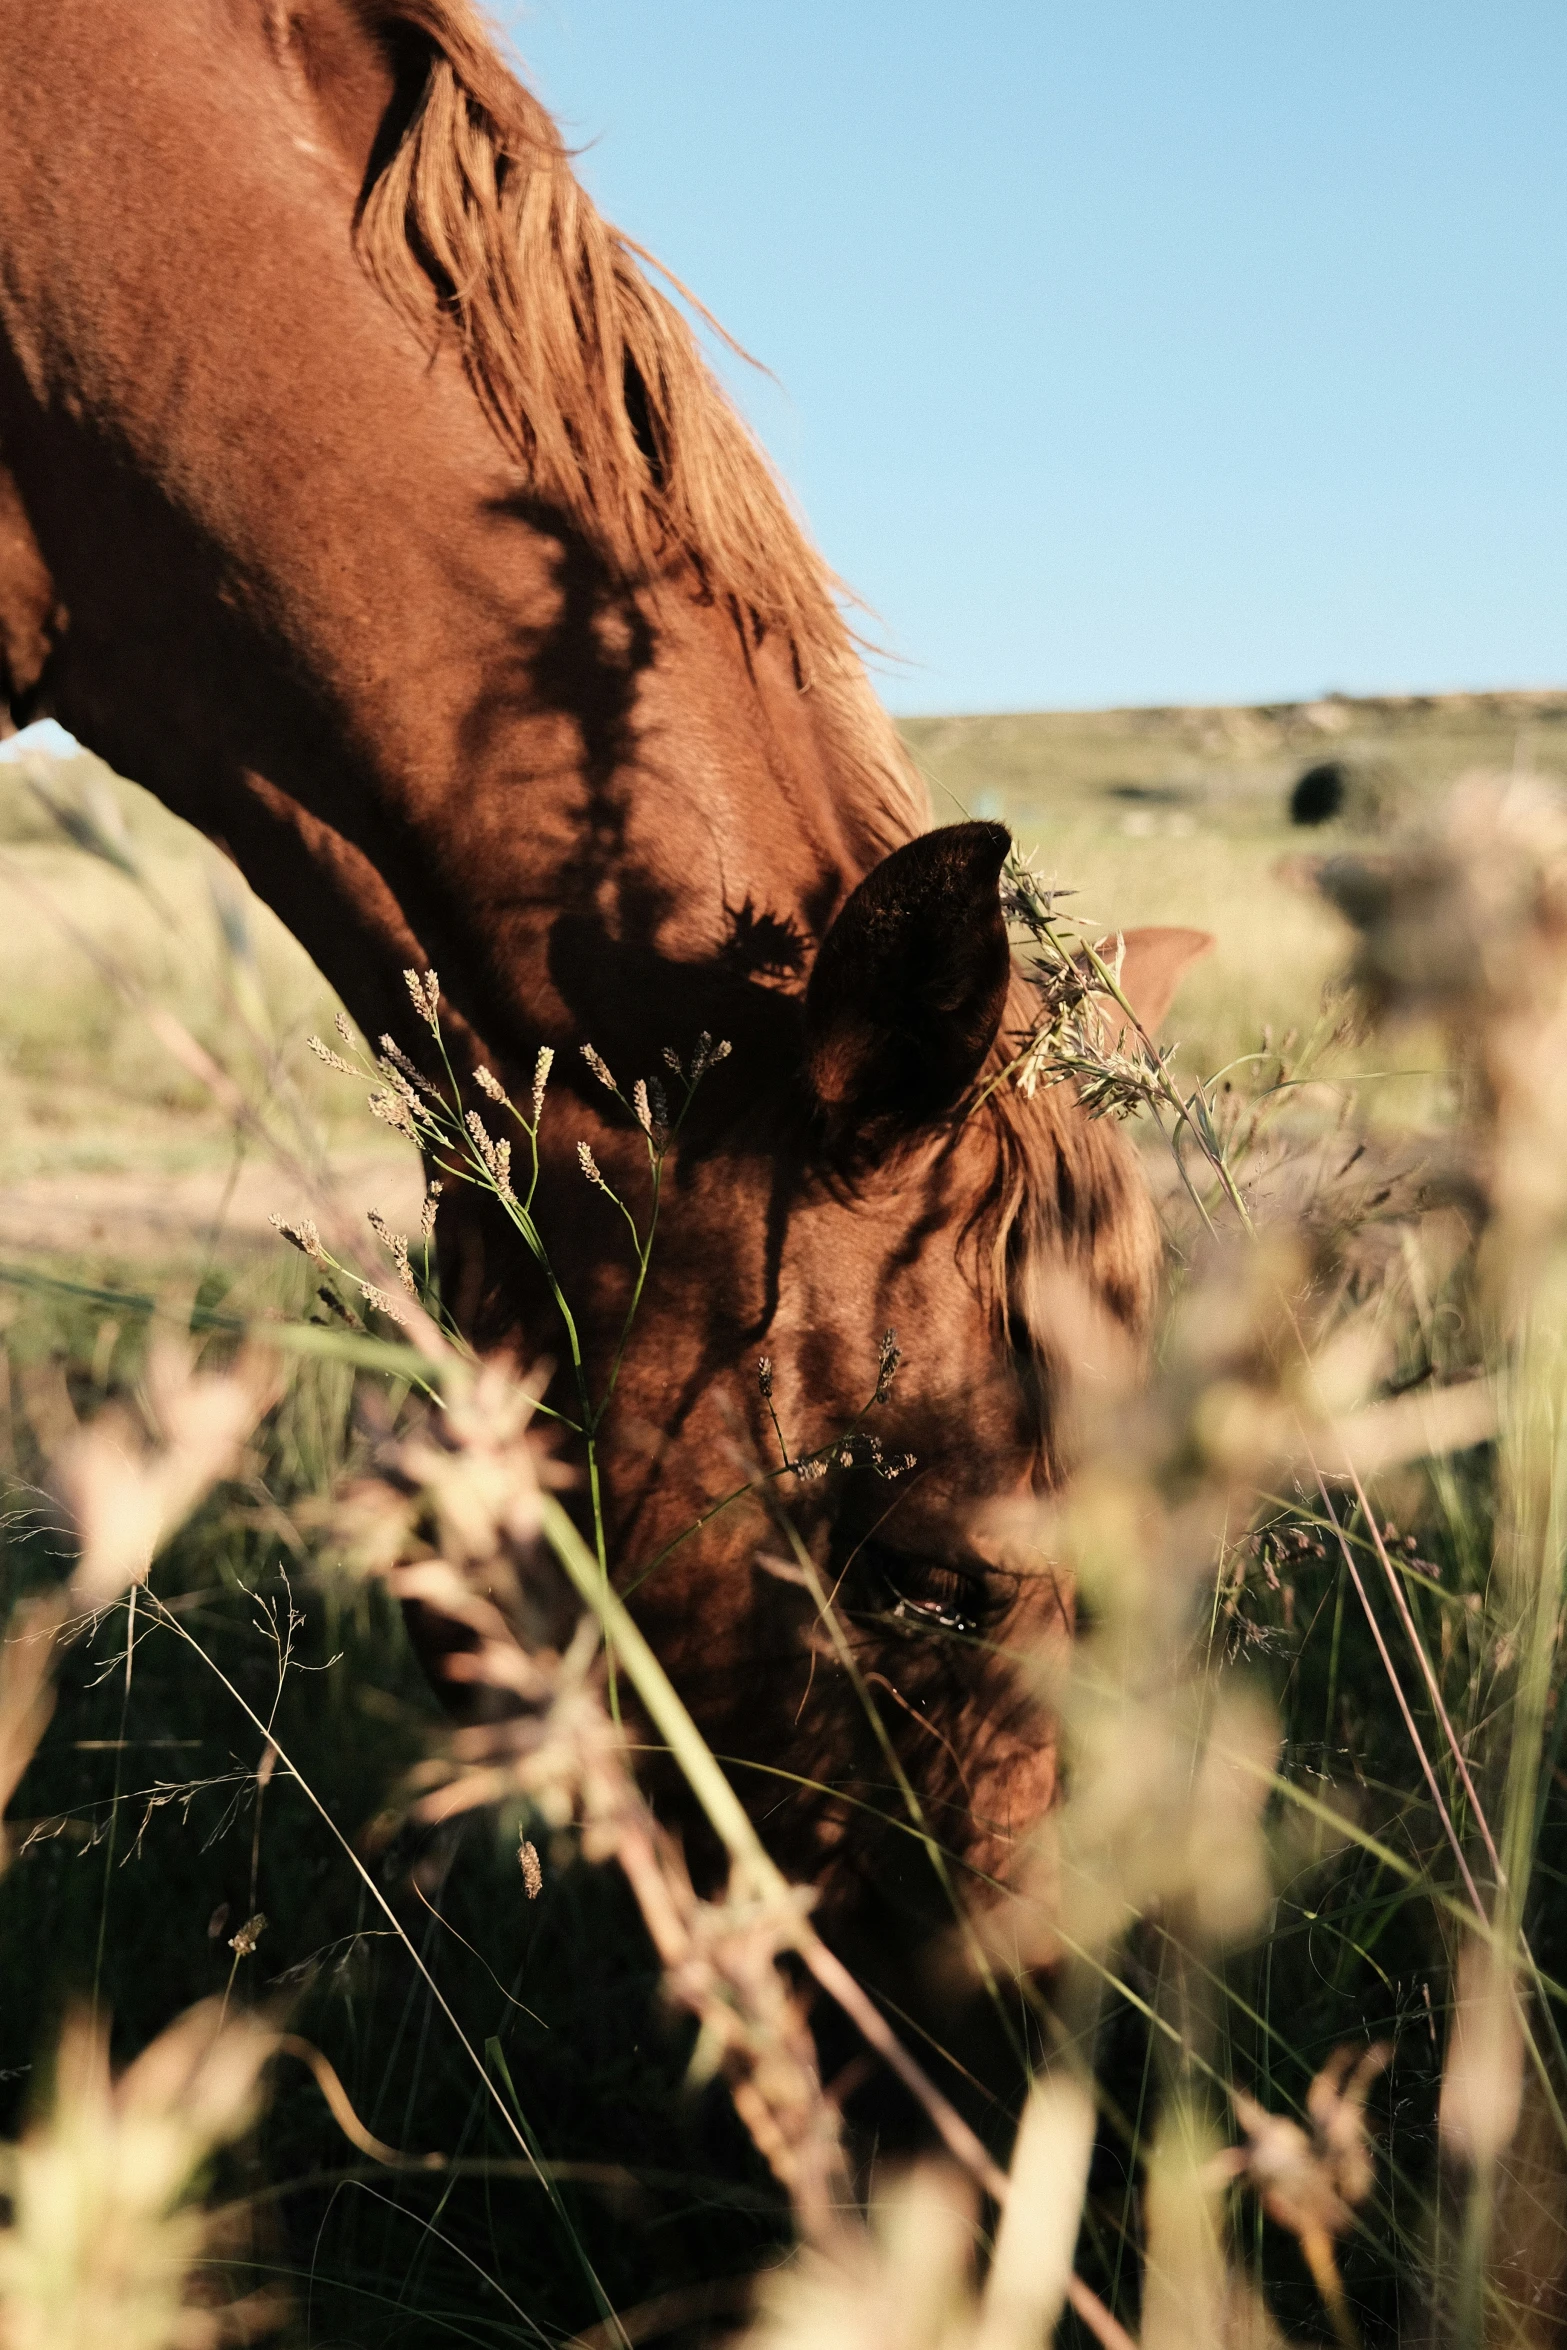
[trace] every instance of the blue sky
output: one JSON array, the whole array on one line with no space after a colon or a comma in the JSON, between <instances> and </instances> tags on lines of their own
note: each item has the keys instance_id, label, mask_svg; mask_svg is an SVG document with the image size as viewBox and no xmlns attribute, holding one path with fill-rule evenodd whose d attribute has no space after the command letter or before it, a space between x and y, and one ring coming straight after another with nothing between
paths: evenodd
<instances>
[{"instance_id":1,"label":"blue sky","mask_svg":"<svg viewBox=\"0 0 1567 2350\"><path fill-rule=\"evenodd\" d=\"M864 596L905 665L882 678L889 700L906 712L1280 697L1564 681L1567 573L1567 6L1556 0L861 0L505 0L498 10L535 85L587 150L579 167L604 209L686 278L779 378L742 394L833 564Z\"/></svg>"}]
</instances>

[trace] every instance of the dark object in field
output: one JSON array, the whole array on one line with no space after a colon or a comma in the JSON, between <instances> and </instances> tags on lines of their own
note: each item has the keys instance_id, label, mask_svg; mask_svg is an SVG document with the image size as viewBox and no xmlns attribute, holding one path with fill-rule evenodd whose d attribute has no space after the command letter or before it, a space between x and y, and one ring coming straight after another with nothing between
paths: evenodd
<instances>
[{"instance_id":1,"label":"dark object in field","mask_svg":"<svg viewBox=\"0 0 1567 2350\"><path fill-rule=\"evenodd\" d=\"M602 1395L627 1305L620 1227L577 1152L641 1212L647 1198L644 1135L579 1058L590 1041L629 1087L706 1030L731 1041L671 1159L658 1249L599 1449L611 1554L668 1669L790 1869L821 1884L840 1918L874 1885L900 1908L907 1943L936 1886L917 1844L874 1821L900 1805L879 1739L801 1588L757 1567L777 1541L762 1500L730 1508L674 1547L749 1462L780 1468L754 1364L770 1355L777 1424L801 1454L856 1420L877 1384L881 1333L896 1325L906 1360L870 1423L887 1457L915 1456L919 1474L891 1488L862 1463L778 1486L846 1611L863 1685L887 1694L882 1725L957 1871L999 1875L1056 1785L1051 1735L1004 1653L1070 1630L1070 1593L1000 1571L974 1539L980 1504L1060 1477L1062 1309L1136 1337L1145 1319L1159 1249L1133 1154L1061 1086L1026 1102L999 1079L1035 1006L1010 968L994 883L1006 838L992 825L940 833L839 618L834 586L675 308L577 186L554 122L505 67L468 0L102 0L73 9L0 1L0 703L16 721L49 714L222 843L314 956L368 1036L432 1049L410 1016L403 969L439 969L443 1029L461 1069L488 1066L525 1102L540 1047L557 1050L535 1209L580 1330L590 1392ZM564 1356L551 1299L508 1223L469 1186L446 1185L436 1229L445 1302L479 1347Z\"/></svg>"},{"instance_id":2,"label":"dark object in field","mask_svg":"<svg viewBox=\"0 0 1567 2350\"><path fill-rule=\"evenodd\" d=\"M1302 826L1316 826L1337 818L1343 813L1350 786L1349 774L1343 763L1331 761L1314 765L1300 776L1291 793L1289 806L1291 823Z\"/></svg>"},{"instance_id":3,"label":"dark object in field","mask_svg":"<svg viewBox=\"0 0 1567 2350\"><path fill-rule=\"evenodd\" d=\"M1407 785L1391 764L1375 757L1354 756L1316 763L1299 775L1289 797L1290 821L1300 827L1316 827L1336 822L1352 832L1367 833L1382 829L1398 815L1407 797Z\"/></svg>"}]
</instances>

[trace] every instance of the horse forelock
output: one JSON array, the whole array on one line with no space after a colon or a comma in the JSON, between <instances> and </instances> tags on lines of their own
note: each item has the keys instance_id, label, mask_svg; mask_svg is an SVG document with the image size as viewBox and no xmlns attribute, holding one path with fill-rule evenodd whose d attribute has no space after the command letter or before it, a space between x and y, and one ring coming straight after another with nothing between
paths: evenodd
<instances>
[{"instance_id":1,"label":"horse forelock","mask_svg":"<svg viewBox=\"0 0 1567 2350\"><path fill-rule=\"evenodd\" d=\"M870 684L838 603L843 589L806 535L766 457L707 364L687 318L642 265L652 259L603 217L580 185L553 117L509 69L472 0L362 0L362 13L381 34L411 37L428 50L421 90L362 205L358 235L366 265L389 298L427 332L437 303L460 329L470 378L497 434L525 469L540 499L564 513L624 580L641 584L686 566L746 632L778 631L792 648L796 678L817 704L836 763L882 849L899 844L930 821L924 792Z\"/></svg>"}]
</instances>

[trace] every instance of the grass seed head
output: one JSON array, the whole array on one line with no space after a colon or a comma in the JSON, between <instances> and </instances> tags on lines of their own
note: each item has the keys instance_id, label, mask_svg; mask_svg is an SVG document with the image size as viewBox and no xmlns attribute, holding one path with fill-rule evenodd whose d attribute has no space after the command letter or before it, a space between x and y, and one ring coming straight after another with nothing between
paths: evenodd
<instances>
[{"instance_id":1,"label":"grass seed head","mask_svg":"<svg viewBox=\"0 0 1567 2350\"><path fill-rule=\"evenodd\" d=\"M403 974L415 1012L434 1034L439 1034L439 985L437 974L431 969L422 974L410 967Z\"/></svg>"},{"instance_id":2,"label":"grass seed head","mask_svg":"<svg viewBox=\"0 0 1567 2350\"><path fill-rule=\"evenodd\" d=\"M546 1045L540 1047L535 1064L532 1088L532 1120L536 1129L541 1118L546 1089L555 1056L553 1047Z\"/></svg>"},{"instance_id":3,"label":"grass seed head","mask_svg":"<svg viewBox=\"0 0 1567 2350\"><path fill-rule=\"evenodd\" d=\"M367 1105L372 1116L408 1141L417 1143L418 1137L409 1103L400 1092L390 1089L370 1095Z\"/></svg>"},{"instance_id":4,"label":"grass seed head","mask_svg":"<svg viewBox=\"0 0 1567 2350\"><path fill-rule=\"evenodd\" d=\"M303 1217L295 1220L285 1219L280 1212L271 1212L268 1220L275 1230L293 1246L314 1263L324 1266L326 1261L317 1227L312 1219Z\"/></svg>"},{"instance_id":5,"label":"grass seed head","mask_svg":"<svg viewBox=\"0 0 1567 2350\"><path fill-rule=\"evenodd\" d=\"M692 1060L690 1082L693 1088L704 1075L730 1057L733 1045L727 1040L714 1041L709 1032L704 1029L699 1036Z\"/></svg>"},{"instance_id":6,"label":"grass seed head","mask_svg":"<svg viewBox=\"0 0 1567 2350\"><path fill-rule=\"evenodd\" d=\"M389 1033L380 1038L380 1051L383 1065L390 1080L412 1102L416 1093L433 1102L441 1100L437 1090Z\"/></svg>"},{"instance_id":7,"label":"grass seed head","mask_svg":"<svg viewBox=\"0 0 1567 2350\"><path fill-rule=\"evenodd\" d=\"M396 1233L378 1211L370 1210L367 1218L376 1237L391 1256L401 1285L411 1296L417 1296L417 1283L411 1265L409 1254L409 1243L406 1236Z\"/></svg>"},{"instance_id":8,"label":"grass seed head","mask_svg":"<svg viewBox=\"0 0 1567 2350\"><path fill-rule=\"evenodd\" d=\"M359 1294L363 1302L382 1315L400 1326L404 1326L408 1320L405 1310L397 1299L380 1287L369 1283L360 1283Z\"/></svg>"},{"instance_id":9,"label":"grass seed head","mask_svg":"<svg viewBox=\"0 0 1567 2350\"><path fill-rule=\"evenodd\" d=\"M502 1201L511 1201L514 1197L511 1181L511 1142L505 1138L498 1140L491 1138L477 1110L470 1110L466 1115L465 1123L492 1186Z\"/></svg>"},{"instance_id":10,"label":"grass seed head","mask_svg":"<svg viewBox=\"0 0 1567 2350\"><path fill-rule=\"evenodd\" d=\"M1488 2171L1511 2142L1518 2125L1522 2102L1524 2047L1515 1986L1505 1961L1491 1945L1467 1936L1458 1964L1453 2017L1443 2073L1439 2109L1439 2133L1444 2152L1473 2171Z\"/></svg>"},{"instance_id":11,"label":"grass seed head","mask_svg":"<svg viewBox=\"0 0 1567 2350\"><path fill-rule=\"evenodd\" d=\"M258 2105L260 2075L277 2042L271 2030L213 2000L191 2011L162 2033L116 2080L111 2073L106 2028L79 2015L68 2020L60 2041L51 2097L7 2159L10 2219L0 2232L0 2332L9 2350L209 2350L269 2330L281 2311L259 2298L230 2307L201 2306L194 2294L215 2245L213 2224L194 2201L199 2178L214 2153L248 2128Z\"/></svg>"},{"instance_id":12,"label":"grass seed head","mask_svg":"<svg viewBox=\"0 0 1567 2350\"><path fill-rule=\"evenodd\" d=\"M265 1914L258 1911L246 1920L229 1940L229 1946L241 1960L254 1955L268 1923Z\"/></svg>"},{"instance_id":13,"label":"grass seed head","mask_svg":"<svg viewBox=\"0 0 1567 2350\"><path fill-rule=\"evenodd\" d=\"M82 1551L69 1588L76 1606L100 1610L145 1576L155 1554L215 1485L236 1471L247 1439L279 1391L278 1366L259 1352L243 1353L222 1373L197 1371L188 1345L161 1338L149 1357L146 1387L154 1433L151 1442L124 1407L110 1406L64 1445L51 1463L54 1485L75 1524Z\"/></svg>"}]
</instances>

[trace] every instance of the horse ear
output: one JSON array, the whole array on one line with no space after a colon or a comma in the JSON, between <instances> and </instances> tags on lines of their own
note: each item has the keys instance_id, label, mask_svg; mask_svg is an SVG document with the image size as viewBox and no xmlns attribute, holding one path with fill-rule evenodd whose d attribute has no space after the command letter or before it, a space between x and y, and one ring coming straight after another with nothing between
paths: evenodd
<instances>
[{"instance_id":1,"label":"horse ear","mask_svg":"<svg viewBox=\"0 0 1567 2350\"><path fill-rule=\"evenodd\" d=\"M1171 927L1152 927L1126 930L1119 985L1143 1029L1151 1035L1164 1019L1181 981L1190 965L1212 950L1216 942L1212 934L1195 929Z\"/></svg>"},{"instance_id":2,"label":"horse ear","mask_svg":"<svg viewBox=\"0 0 1567 2350\"><path fill-rule=\"evenodd\" d=\"M972 822L934 830L886 856L846 900L821 945L808 984L805 1007L807 1075L814 1095L838 1133L883 1121L911 1129L942 1115L959 1101L985 1062L1001 1023L1011 972L1011 954L998 891L1000 870L1012 843L1005 826Z\"/></svg>"}]
</instances>

